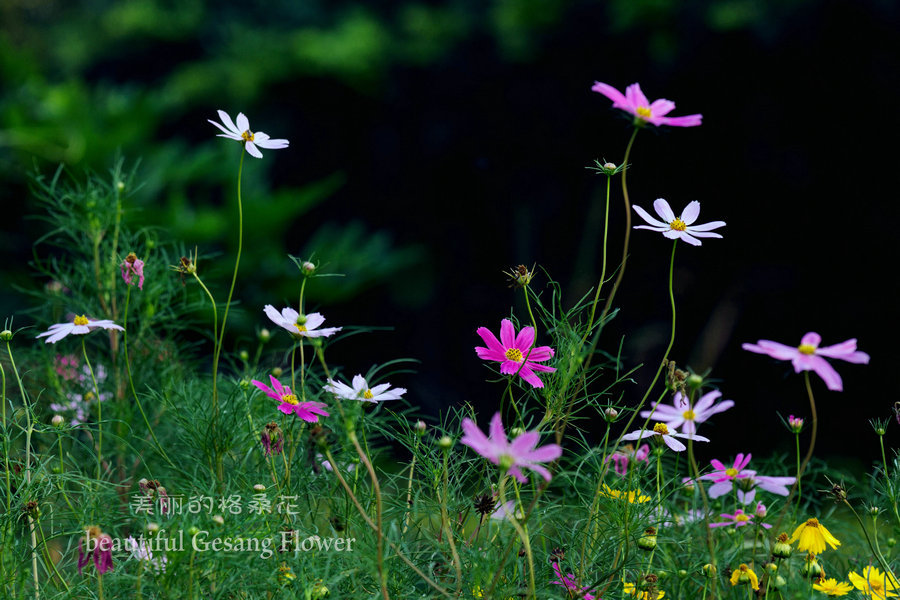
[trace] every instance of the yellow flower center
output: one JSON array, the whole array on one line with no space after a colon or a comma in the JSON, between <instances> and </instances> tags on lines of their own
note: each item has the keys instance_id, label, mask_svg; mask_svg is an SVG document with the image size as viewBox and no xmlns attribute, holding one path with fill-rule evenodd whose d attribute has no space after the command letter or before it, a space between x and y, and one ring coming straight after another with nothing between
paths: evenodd
<instances>
[{"instance_id":1,"label":"yellow flower center","mask_svg":"<svg viewBox=\"0 0 900 600\"><path fill-rule=\"evenodd\" d=\"M648 107L642 106L635 109L638 116L644 119L649 119L652 115L652 110Z\"/></svg>"},{"instance_id":2,"label":"yellow flower center","mask_svg":"<svg viewBox=\"0 0 900 600\"><path fill-rule=\"evenodd\" d=\"M243 132L241 136L245 142L253 142L254 140L254 135L251 131L247 130L248 131Z\"/></svg>"},{"instance_id":3,"label":"yellow flower center","mask_svg":"<svg viewBox=\"0 0 900 600\"><path fill-rule=\"evenodd\" d=\"M802 344L798 347L798 351L803 354L809 355L813 355L816 351L816 347L812 345L808 344Z\"/></svg>"},{"instance_id":4,"label":"yellow flower center","mask_svg":"<svg viewBox=\"0 0 900 600\"><path fill-rule=\"evenodd\" d=\"M298 332L302 333L307 331L307 328L303 325L297 324L295 325L298 330Z\"/></svg>"},{"instance_id":5,"label":"yellow flower center","mask_svg":"<svg viewBox=\"0 0 900 600\"><path fill-rule=\"evenodd\" d=\"M371 400L374 396L371 390L372 389L366 389L362 396L364 399Z\"/></svg>"},{"instance_id":6,"label":"yellow flower center","mask_svg":"<svg viewBox=\"0 0 900 600\"><path fill-rule=\"evenodd\" d=\"M298 405L299 401L296 395L292 394L286 394L281 396L281 400L286 403L293 405Z\"/></svg>"},{"instance_id":7,"label":"yellow flower center","mask_svg":"<svg viewBox=\"0 0 900 600\"><path fill-rule=\"evenodd\" d=\"M694 420L696 415L694 411L689 409L683 413L683 418L686 420Z\"/></svg>"},{"instance_id":8,"label":"yellow flower center","mask_svg":"<svg viewBox=\"0 0 900 600\"><path fill-rule=\"evenodd\" d=\"M675 218L670 224L670 230L685 231L687 226L685 222L679 218Z\"/></svg>"},{"instance_id":9,"label":"yellow flower center","mask_svg":"<svg viewBox=\"0 0 900 600\"><path fill-rule=\"evenodd\" d=\"M83 315L79 316L76 316L74 320L74 324L78 326L85 326L89 324L89 320Z\"/></svg>"},{"instance_id":10,"label":"yellow flower center","mask_svg":"<svg viewBox=\"0 0 900 600\"><path fill-rule=\"evenodd\" d=\"M657 423L654 427L653 431L658 434L663 435L668 435L669 431L665 423Z\"/></svg>"},{"instance_id":11,"label":"yellow flower center","mask_svg":"<svg viewBox=\"0 0 900 600\"><path fill-rule=\"evenodd\" d=\"M515 362L521 362L523 359L523 355L521 351L516 348L509 348L505 353L506 358Z\"/></svg>"},{"instance_id":12,"label":"yellow flower center","mask_svg":"<svg viewBox=\"0 0 900 600\"><path fill-rule=\"evenodd\" d=\"M738 474L738 470L734 468L729 468L725 470L725 472L726 476L730 477L734 477Z\"/></svg>"},{"instance_id":13,"label":"yellow flower center","mask_svg":"<svg viewBox=\"0 0 900 600\"><path fill-rule=\"evenodd\" d=\"M807 528L808 527L813 527L818 528L819 524L819 522L814 518L810 518L806 523Z\"/></svg>"},{"instance_id":14,"label":"yellow flower center","mask_svg":"<svg viewBox=\"0 0 900 600\"><path fill-rule=\"evenodd\" d=\"M735 521L741 522L745 522L750 521L750 516L742 513L735 516Z\"/></svg>"}]
</instances>

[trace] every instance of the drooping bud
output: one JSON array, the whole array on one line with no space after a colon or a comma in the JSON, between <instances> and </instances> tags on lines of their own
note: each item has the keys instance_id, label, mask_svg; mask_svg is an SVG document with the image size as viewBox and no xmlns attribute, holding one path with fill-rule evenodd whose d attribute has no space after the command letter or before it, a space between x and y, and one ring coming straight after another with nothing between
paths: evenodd
<instances>
[{"instance_id":1,"label":"drooping bud","mask_svg":"<svg viewBox=\"0 0 900 600\"><path fill-rule=\"evenodd\" d=\"M824 571L818 562L816 556L810 553L806 557L800 571L803 576L810 579L818 578L824 574Z\"/></svg>"},{"instance_id":2,"label":"drooping bud","mask_svg":"<svg viewBox=\"0 0 900 600\"><path fill-rule=\"evenodd\" d=\"M772 556L775 558L786 559L790 557L792 553L792 548L789 542L789 536L785 533L781 533L776 538L775 544L773 545Z\"/></svg>"},{"instance_id":3,"label":"drooping bud","mask_svg":"<svg viewBox=\"0 0 900 600\"><path fill-rule=\"evenodd\" d=\"M638 539L637 544L640 549L647 551L653 551L657 546L657 530L653 527L647 527L645 530L643 535Z\"/></svg>"}]
</instances>

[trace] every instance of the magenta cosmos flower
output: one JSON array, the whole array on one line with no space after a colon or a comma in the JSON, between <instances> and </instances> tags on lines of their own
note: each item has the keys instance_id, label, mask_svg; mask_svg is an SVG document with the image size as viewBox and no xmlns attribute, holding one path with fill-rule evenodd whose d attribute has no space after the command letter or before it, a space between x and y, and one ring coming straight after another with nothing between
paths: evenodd
<instances>
[{"instance_id":1,"label":"magenta cosmos flower","mask_svg":"<svg viewBox=\"0 0 900 600\"><path fill-rule=\"evenodd\" d=\"M562 585L567 592L567 597L572 598L580 598L584 600L597 600L596 596L587 592L591 588L579 586L574 574L570 573L564 575L559 565L557 560L552 563L553 570L557 580L553 580L549 583L556 585Z\"/></svg>"},{"instance_id":2,"label":"magenta cosmos flower","mask_svg":"<svg viewBox=\"0 0 900 600\"><path fill-rule=\"evenodd\" d=\"M758 524L753 522L754 514L750 513L746 513L741 509L737 509L734 514L722 513L719 515L726 521L714 522L709 524L710 528L728 526L732 525L736 527L742 527L747 525ZM772 525L766 523L757 523L768 530Z\"/></svg>"},{"instance_id":3,"label":"magenta cosmos flower","mask_svg":"<svg viewBox=\"0 0 900 600\"><path fill-rule=\"evenodd\" d=\"M679 433L673 430L671 432L665 423L656 423L652 429L648 430L645 429L637 430L621 437L622 441L628 441L639 440L655 436L659 436L666 445L674 451L679 452L686 450L686 446L675 438L689 438L695 441L710 442L708 438L694 434L689 435L684 433Z\"/></svg>"},{"instance_id":4,"label":"magenta cosmos flower","mask_svg":"<svg viewBox=\"0 0 900 600\"><path fill-rule=\"evenodd\" d=\"M629 465L630 461L641 462L649 462L648 458L650 449L648 444L643 444L636 451L632 444L627 444L613 452L606 458L604 462L614 462L614 472L621 476L627 475Z\"/></svg>"},{"instance_id":5,"label":"magenta cosmos flower","mask_svg":"<svg viewBox=\"0 0 900 600\"><path fill-rule=\"evenodd\" d=\"M280 314L277 309L271 305L265 305L264 310L265 314L276 324L283 328L296 337L306 337L310 338L331 336L342 329L341 327L325 328L318 328L324 323L325 319L320 313L313 313L306 315L302 315L290 307L283 308Z\"/></svg>"},{"instance_id":6,"label":"magenta cosmos flower","mask_svg":"<svg viewBox=\"0 0 900 600\"><path fill-rule=\"evenodd\" d=\"M656 212L664 221L659 221L653 217L642 208L636 205L632 207L644 221L651 225L639 225L633 228L638 229L646 229L663 233L664 237L671 239L680 239L692 245L700 246L701 242L698 238L723 238L720 234L710 232L727 224L723 221L715 221L704 224L693 225L699 216L700 204L697 200L690 202L679 217L675 217L674 213L666 200L660 198L655 200L653 205Z\"/></svg>"},{"instance_id":7,"label":"magenta cosmos flower","mask_svg":"<svg viewBox=\"0 0 900 600\"><path fill-rule=\"evenodd\" d=\"M137 258L136 254L132 252L128 254L120 266L123 279L128 286L134 283L137 278L137 285L141 291L144 283L144 261Z\"/></svg>"},{"instance_id":8,"label":"magenta cosmos flower","mask_svg":"<svg viewBox=\"0 0 900 600\"><path fill-rule=\"evenodd\" d=\"M85 535L79 539L79 553L77 565L79 574L82 574L82 568L89 564L92 557L96 569L101 575L113 569L112 553L113 547L113 539L108 534L104 533L96 526L88 526L85 530Z\"/></svg>"},{"instance_id":9,"label":"magenta cosmos flower","mask_svg":"<svg viewBox=\"0 0 900 600\"><path fill-rule=\"evenodd\" d=\"M330 379L324 389L338 397L343 399L364 401L374 403L386 400L400 399L407 390L404 388L392 388L389 383L380 384L370 388L365 378L358 374L352 379L352 387L346 384Z\"/></svg>"},{"instance_id":10,"label":"magenta cosmos flower","mask_svg":"<svg viewBox=\"0 0 900 600\"><path fill-rule=\"evenodd\" d=\"M242 113L238 113L235 125L230 116L222 110L217 110L218 114L222 124L211 120L207 121L225 133L216 136L223 137L237 141L243 142L246 150L250 155L256 158L263 158L259 148L272 149L282 149L288 147L289 141L285 139L272 139L266 134L262 132L255 132L250 131L248 118Z\"/></svg>"},{"instance_id":11,"label":"magenta cosmos flower","mask_svg":"<svg viewBox=\"0 0 900 600\"><path fill-rule=\"evenodd\" d=\"M549 482L552 474L541 463L552 461L560 457L563 449L555 443L536 448L540 436L537 431L524 432L511 441L508 440L498 411L491 419L488 438L471 419L466 418L462 420L463 437L460 441L494 464L504 467L508 473L522 483L528 481L520 469L525 468L535 471Z\"/></svg>"},{"instance_id":12,"label":"magenta cosmos flower","mask_svg":"<svg viewBox=\"0 0 900 600\"><path fill-rule=\"evenodd\" d=\"M742 349L756 353L765 354L779 360L790 360L796 372L812 370L824 380L829 390L842 391L842 380L840 376L823 357L838 359L857 364L868 364L870 359L869 355L856 349L857 339L850 339L835 345L820 348L821 336L813 331L804 335L798 347L793 347L769 340L760 340L755 344L744 343Z\"/></svg>"},{"instance_id":13,"label":"magenta cosmos flower","mask_svg":"<svg viewBox=\"0 0 900 600\"><path fill-rule=\"evenodd\" d=\"M652 415L653 419L664 423L670 428L682 427L682 433L689 436L696 433L696 425L705 421L713 415L729 409L734 406L734 401L726 400L718 403L714 402L722 395L720 391L711 391L704 395L691 407L678 391L675 395L672 406L660 403L656 404L653 411L641 411L640 416L647 419Z\"/></svg>"},{"instance_id":14,"label":"magenta cosmos flower","mask_svg":"<svg viewBox=\"0 0 900 600\"><path fill-rule=\"evenodd\" d=\"M252 380L251 383L270 397L280 402L278 409L282 412L289 415L293 413L303 420L309 422L318 422L318 415L325 416L330 416L330 414L323 410L326 406L324 403L312 401L301 402L288 386L283 386L275 377L270 375L270 380L272 384L272 388L257 380Z\"/></svg>"},{"instance_id":15,"label":"magenta cosmos flower","mask_svg":"<svg viewBox=\"0 0 900 600\"><path fill-rule=\"evenodd\" d=\"M517 374L537 389L544 387L543 383L533 371L554 372L555 368L536 363L548 360L554 356L554 352L549 346L533 347L535 336L533 327L524 327L516 336L515 327L509 319L503 319L501 323L500 337L499 341L491 331L484 327L478 327L477 332L488 347L475 347L476 352L481 359L501 362L500 373L507 375Z\"/></svg>"},{"instance_id":16,"label":"magenta cosmos flower","mask_svg":"<svg viewBox=\"0 0 900 600\"><path fill-rule=\"evenodd\" d=\"M86 334L97 328L110 329L122 331L122 327L107 319L101 320L93 320L81 315L74 318L73 322L69 323L62 323L51 325L47 331L36 336L38 338L49 336L45 343L55 343L70 334Z\"/></svg>"},{"instance_id":17,"label":"magenta cosmos flower","mask_svg":"<svg viewBox=\"0 0 900 600\"><path fill-rule=\"evenodd\" d=\"M651 103L643 93L638 82L628 86L624 94L610 85L596 81L591 90L602 94L613 101L613 107L629 113L635 117L635 124L641 125L647 123L657 126L664 125L685 127L698 126L702 124L702 114L696 114L678 117L669 117L665 116L675 108L675 103L665 99L657 99Z\"/></svg>"}]
</instances>

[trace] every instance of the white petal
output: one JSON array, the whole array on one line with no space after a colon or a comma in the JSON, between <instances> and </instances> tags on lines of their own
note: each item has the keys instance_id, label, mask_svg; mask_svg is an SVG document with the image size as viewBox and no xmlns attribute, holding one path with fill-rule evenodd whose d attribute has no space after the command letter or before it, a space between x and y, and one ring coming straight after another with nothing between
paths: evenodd
<instances>
[{"instance_id":1,"label":"white petal","mask_svg":"<svg viewBox=\"0 0 900 600\"><path fill-rule=\"evenodd\" d=\"M640 206L634 205L633 208L644 221L654 226L658 227L662 227L666 229L669 227L668 222L659 221L653 217L642 208Z\"/></svg>"},{"instance_id":2,"label":"white petal","mask_svg":"<svg viewBox=\"0 0 900 600\"><path fill-rule=\"evenodd\" d=\"M225 112L221 110L217 110L218 114L222 122L225 126L229 132L235 134L239 136L242 132L237 128L229 115Z\"/></svg>"},{"instance_id":3,"label":"white petal","mask_svg":"<svg viewBox=\"0 0 900 600\"><path fill-rule=\"evenodd\" d=\"M681 216L681 220L685 222L685 224L689 225L696 221L699 215L700 209L700 203L697 201L691 201L683 211Z\"/></svg>"},{"instance_id":4,"label":"white petal","mask_svg":"<svg viewBox=\"0 0 900 600\"><path fill-rule=\"evenodd\" d=\"M245 148L248 153L252 156L256 158L261 159L263 156L259 149L255 146L253 142L245 142Z\"/></svg>"},{"instance_id":5,"label":"white petal","mask_svg":"<svg viewBox=\"0 0 900 600\"><path fill-rule=\"evenodd\" d=\"M667 223L671 223L675 218L674 213L668 203L665 199L660 198L654 201L654 208L658 215Z\"/></svg>"},{"instance_id":6,"label":"white petal","mask_svg":"<svg viewBox=\"0 0 900 600\"><path fill-rule=\"evenodd\" d=\"M249 122L247 118L243 113L239 113L236 120L237 126L236 130L240 133L243 133L250 130Z\"/></svg>"}]
</instances>

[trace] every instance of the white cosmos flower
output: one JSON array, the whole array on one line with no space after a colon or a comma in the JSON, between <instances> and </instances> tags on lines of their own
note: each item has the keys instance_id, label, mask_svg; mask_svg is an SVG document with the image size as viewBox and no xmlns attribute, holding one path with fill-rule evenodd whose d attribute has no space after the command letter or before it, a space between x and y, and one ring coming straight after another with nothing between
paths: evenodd
<instances>
[{"instance_id":1,"label":"white cosmos flower","mask_svg":"<svg viewBox=\"0 0 900 600\"><path fill-rule=\"evenodd\" d=\"M637 430L621 437L621 439L627 441L639 440L655 436L660 436L665 444L674 451L679 452L686 450L686 446L674 438L689 438L695 441L710 442L708 438L694 434L690 435L674 431L670 431L665 423L657 423L652 430Z\"/></svg>"},{"instance_id":2,"label":"white cosmos flower","mask_svg":"<svg viewBox=\"0 0 900 600\"><path fill-rule=\"evenodd\" d=\"M697 200L690 202L679 217L675 217L674 213L666 200L660 198L654 201L654 210L664 221L657 220L640 207L635 205L634 209L643 220L651 225L635 225L634 229L647 229L663 233L664 236L670 239L679 239L696 246L701 246L701 241L695 238L723 238L720 234L710 232L727 224L723 221L716 221L704 224L693 225L699 216L700 204Z\"/></svg>"},{"instance_id":3,"label":"white cosmos flower","mask_svg":"<svg viewBox=\"0 0 900 600\"><path fill-rule=\"evenodd\" d=\"M111 329L123 331L122 327L107 319L101 320L92 320L83 315L74 317L73 322L62 323L51 325L47 331L36 336L38 338L49 336L45 343L55 343L70 334L87 334L96 328Z\"/></svg>"},{"instance_id":4,"label":"white cosmos flower","mask_svg":"<svg viewBox=\"0 0 900 600\"><path fill-rule=\"evenodd\" d=\"M391 387L389 383L380 384L370 389L365 379L358 374L353 378L352 387L340 382L328 378L328 384L324 387L325 391L329 392L340 398L351 400L360 400L375 403L386 400L400 399L407 390L403 388L388 389Z\"/></svg>"},{"instance_id":5,"label":"white cosmos flower","mask_svg":"<svg viewBox=\"0 0 900 600\"><path fill-rule=\"evenodd\" d=\"M230 116L222 110L217 111L222 124L211 120L207 120L225 133L217 136L243 142L246 150L250 155L256 158L263 158L259 148L272 149L282 149L288 147L289 141L285 139L272 139L266 134L262 132L252 132L249 127L249 121L243 113L239 113L236 119L236 124L232 120Z\"/></svg>"},{"instance_id":6,"label":"white cosmos flower","mask_svg":"<svg viewBox=\"0 0 900 600\"><path fill-rule=\"evenodd\" d=\"M312 338L317 337L330 336L342 329L341 327L324 328L318 329L326 319L319 313L313 313L306 315L301 315L295 310L289 307L283 308L280 314L277 309L271 305L265 305L264 310L265 314L276 324L285 329L295 336Z\"/></svg>"}]
</instances>

